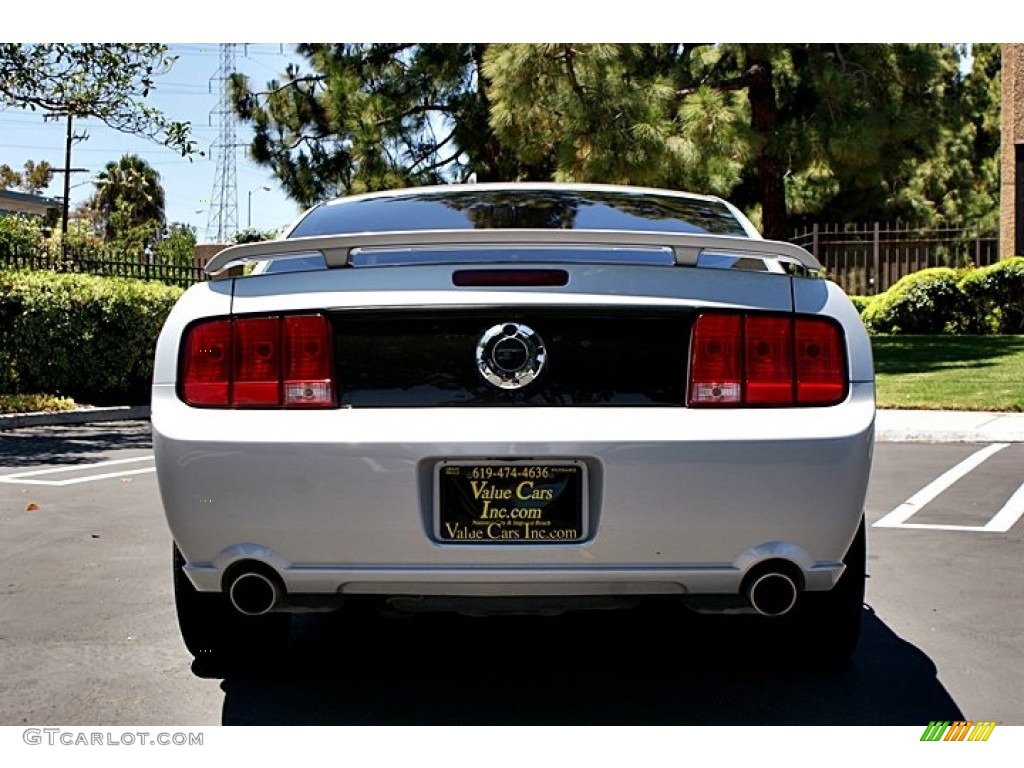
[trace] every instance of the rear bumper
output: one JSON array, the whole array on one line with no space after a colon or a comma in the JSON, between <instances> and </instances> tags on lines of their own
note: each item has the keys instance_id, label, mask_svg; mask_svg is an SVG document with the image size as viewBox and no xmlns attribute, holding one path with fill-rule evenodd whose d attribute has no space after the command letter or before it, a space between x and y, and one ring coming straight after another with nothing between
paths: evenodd
<instances>
[{"instance_id":1,"label":"rear bumper","mask_svg":"<svg viewBox=\"0 0 1024 768\"><path fill-rule=\"evenodd\" d=\"M744 575L757 563L779 557L799 567L807 590L829 590L843 570L841 562L861 519L870 466L874 423L874 386L854 384L848 401L832 408L716 411L678 408L569 408L350 409L318 412L201 410L182 405L169 385L154 387L152 422L160 490L170 529L188 564L185 570L200 591L220 591L225 570L240 560L260 560L278 571L289 593L471 595L737 594ZM579 544L444 544L433 537L433 468L439 460L461 458L579 459L588 465L588 538Z\"/></svg>"},{"instance_id":2,"label":"rear bumper","mask_svg":"<svg viewBox=\"0 0 1024 768\"><path fill-rule=\"evenodd\" d=\"M293 566L283 565L277 569L290 594L317 595L391 595L482 597L677 595L738 595L746 572L737 567L684 567L604 568L592 566L584 568L565 568L523 567L502 569L470 568L360 568ZM220 591L226 567L240 560L256 560L270 564L282 561L273 551L260 547L241 547L228 550L211 565L187 565L184 570L200 591ZM810 564L803 573L805 591L830 590L844 570L840 562ZM790 547L760 548L758 562L767 559L782 559L807 563L807 554Z\"/></svg>"}]
</instances>

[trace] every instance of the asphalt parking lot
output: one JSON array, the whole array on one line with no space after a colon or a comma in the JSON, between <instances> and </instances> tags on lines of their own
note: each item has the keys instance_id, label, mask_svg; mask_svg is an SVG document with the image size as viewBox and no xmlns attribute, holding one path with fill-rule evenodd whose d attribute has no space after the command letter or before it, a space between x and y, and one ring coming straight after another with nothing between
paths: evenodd
<instances>
[{"instance_id":1,"label":"asphalt parking lot","mask_svg":"<svg viewBox=\"0 0 1024 768\"><path fill-rule=\"evenodd\" d=\"M863 638L849 668L837 673L809 673L771 663L731 633L729 624L647 610L630 617L628 633L621 633L621 614L479 620L445 617L353 623L344 616L303 616L294 629L288 658L257 673L221 680L193 667L177 633L170 584L170 539L159 507L147 421L24 429L0 434L0 725L489 723L546 724L862 724L923 725L935 719L970 719L1024 725L1024 573L1020 559L1024 520L1024 443L879 443L868 502L869 576Z\"/></svg>"}]
</instances>

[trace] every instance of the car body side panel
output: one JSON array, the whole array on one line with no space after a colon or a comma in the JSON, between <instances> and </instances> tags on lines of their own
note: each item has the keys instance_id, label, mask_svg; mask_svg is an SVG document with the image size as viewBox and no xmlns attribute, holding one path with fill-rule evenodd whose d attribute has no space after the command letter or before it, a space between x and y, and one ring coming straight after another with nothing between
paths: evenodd
<instances>
[{"instance_id":1,"label":"car body side panel","mask_svg":"<svg viewBox=\"0 0 1024 768\"><path fill-rule=\"evenodd\" d=\"M839 320L845 332L851 382L874 382L874 371L872 351L870 340L855 307L839 286L827 280L804 280L794 279L793 284L794 312L810 314L822 314Z\"/></svg>"}]
</instances>

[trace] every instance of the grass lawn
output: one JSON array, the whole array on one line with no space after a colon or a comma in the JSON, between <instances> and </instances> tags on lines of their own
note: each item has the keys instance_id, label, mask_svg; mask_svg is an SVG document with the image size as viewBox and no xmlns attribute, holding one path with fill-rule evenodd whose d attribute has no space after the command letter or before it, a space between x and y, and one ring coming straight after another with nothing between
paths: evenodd
<instances>
[{"instance_id":1,"label":"grass lawn","mask_svg":"<svg viewBox=\"0 0 1024 768\"><path fill-rule=\"evenodd\" d=\"M1024 411L1024 336L923 336L873 336L872 341L875 357L878 406L882 408L970 410L981 411Z\"/></svg>"}]
</instances>

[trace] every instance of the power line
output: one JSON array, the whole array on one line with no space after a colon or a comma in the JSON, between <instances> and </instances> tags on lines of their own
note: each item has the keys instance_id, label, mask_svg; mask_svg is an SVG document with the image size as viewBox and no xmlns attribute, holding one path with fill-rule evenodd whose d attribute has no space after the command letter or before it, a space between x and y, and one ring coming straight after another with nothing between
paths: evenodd
<instances>
[{"instance_id":1,"label":"power line","mask_svg":"<svg viewBox=\"0 0 1024 768\"><path fill-rule=\"evenodd\" d=\"M119 148L77 148L76 152L117 154L160 155L167 155L170 150L135 150L126 152L123 146ZM0 144L0 148L25 149L44 151L52 150L53 146L12 144ZM178 158L181 160L188 162L187 158Z\"/></svg>"}]
</instances>

